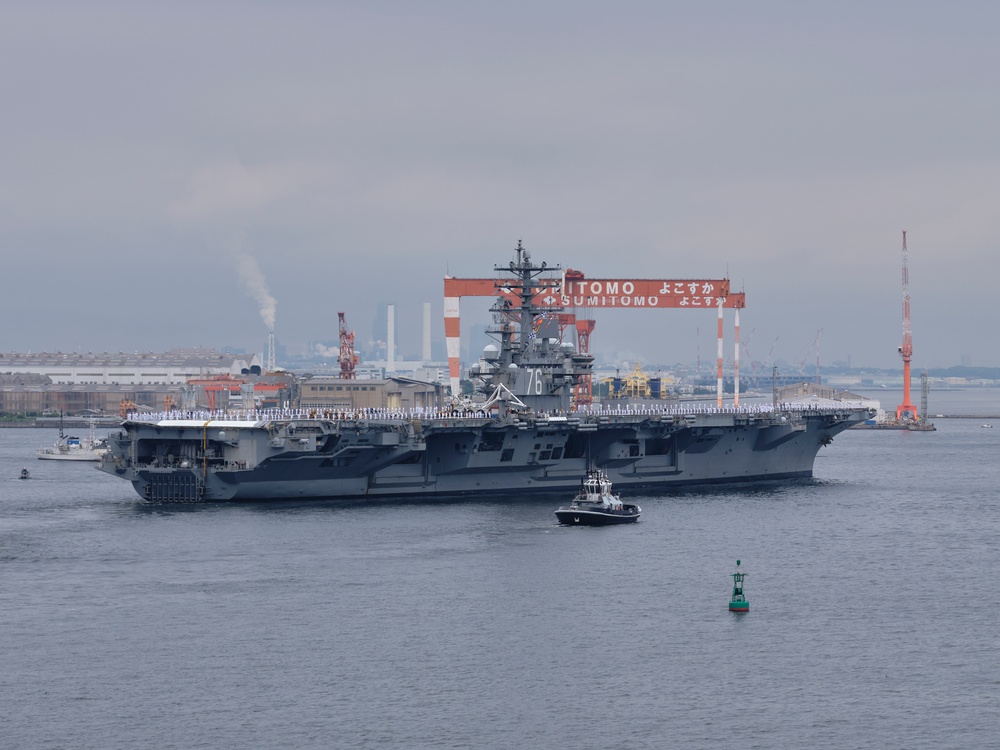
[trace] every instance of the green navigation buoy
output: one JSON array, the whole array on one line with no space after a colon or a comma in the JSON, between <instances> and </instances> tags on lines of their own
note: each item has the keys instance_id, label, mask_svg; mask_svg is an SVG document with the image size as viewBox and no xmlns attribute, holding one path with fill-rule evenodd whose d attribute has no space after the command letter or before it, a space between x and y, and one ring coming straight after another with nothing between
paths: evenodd
<instances>
[{"instance_id":1,"label":"green navigation buoy","mask_svg":"<svg viewBox=\"0 0 1000 750\"><path fill-rule=\"evenodd\" d=\"M741 613L745 613L749 611L749 603L744 594L744 587L743 582L747 574L742 571L741 566L741 561L737 560L735 573L730 575L734 578L731 600L729 604L729 611Z\"/></svg>"}]
</instances>

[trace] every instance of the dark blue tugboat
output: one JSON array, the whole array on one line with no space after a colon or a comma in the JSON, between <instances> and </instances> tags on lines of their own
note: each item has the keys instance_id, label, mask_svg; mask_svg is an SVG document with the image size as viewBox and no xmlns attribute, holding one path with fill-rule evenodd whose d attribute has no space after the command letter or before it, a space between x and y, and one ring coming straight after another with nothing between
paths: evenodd
<instances>
[{"instance_id":1,"label":"dark blue tugboat","mask_svg":"<svg viewBox=\"0 0 1000 750\"><path fill-rule=\"evenodd\" d=\"M600 526L636 522L640 516L641 508L635 504L623 503L618 495L612 493L612 484L603 470L590 470L583 482L580 490L570 505L560 507L555 513L560 523L570 525L579 525Z\"/></svg>"}]
</instances>

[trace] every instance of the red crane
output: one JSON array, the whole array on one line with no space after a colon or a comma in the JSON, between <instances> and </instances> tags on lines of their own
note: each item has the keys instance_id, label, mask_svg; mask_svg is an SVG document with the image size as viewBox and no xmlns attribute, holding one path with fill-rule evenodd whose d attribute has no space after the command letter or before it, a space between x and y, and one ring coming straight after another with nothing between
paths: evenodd
<instances>
[{"instance_id":1,"label":"red crane","mask_svg":"<svg viewBox=\"0 0 1000 750\"><path fill-rule=\"evenodd\" d=\"M534 302L540 306L574 310L595 308L670 309L677 308L716 309L721 301L722 307L740 309L745 307L745 294L730 291L729 279L587 279L582 272L567 268L565 275L558 279L539 279ZM489 278L462 279L448 276L444 280L444 294L445 332L452 394L459 393L460 363L460 298L465 297L502 297L518 301L500 280ZM575 319L580 353L589 352L589 340L595 326L595 321ZM569 326L576 317L574 312L560 315L560 325ZM584 400L590 397L588 383L576 393Z\"/></svg>"},{"instance_id":2,"label":"red crane","mask_svg":"<svg viewBox=\"0 0 1000 750\"><path fill-rule=\"evenodd\" d=\"M359 357L355 354L354 345L354 332L347 329L344 312L338 312L340 344L340 352L338 358L341 369L341 378L346 379L356 379L356 374L355 370L356 366L359 362Z\"/></svg>"},{"instance_id":3,"label":"red crane","mask_svg":"<svg viewBox=\"0 0 1000 750\"><path fill-rule=\"evenodd\" d=\"M899 349L903 362L903 403L897 406L897 421L907 417L916 421L918 412L911 402L911 386L910 382L912 347L910 319L910 299L908 289L908 253L906 241L906 231L902 230L902 255L903 323L903 341Z\"/></svg>"}]
</instances>

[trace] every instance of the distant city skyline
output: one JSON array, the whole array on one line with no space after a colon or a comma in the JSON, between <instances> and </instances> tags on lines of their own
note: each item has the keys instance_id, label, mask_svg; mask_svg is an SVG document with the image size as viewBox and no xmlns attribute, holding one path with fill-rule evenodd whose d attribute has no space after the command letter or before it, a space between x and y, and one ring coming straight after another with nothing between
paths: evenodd
<instances>
[{"instance_id":1,"label":"distant city skyline","mask_svg":"<svg viewBox=\"0 0 1000 750\"><path fill-rule=\"evenodd\" d=\"M740 320L747 358L758 361L815 359L899 368L902 337L901 241L907 230L914 367L1000 366L990 282L1000 244L995 195L999 170L1000 6L982 1L952 5L839 3L836 9L785 2L690 5L625 0L613 6L511 2L499 8L438 2L402 3L133 5L106 1L55 7L13 0L0 13L0 90L8 115L0 123L0 236L6 285L0 300L0 350L164 350L177 346L234 346L261 353L270 329L290 352L337 338L338 311L363 341L373 332L379 301L394 303L401 351L421 352L422 303L431 302L435 341L443 337L443 278L490 276L522 240L535 258L596 277L727 278L748 298ZM596 310L591 350L650 363L715 359L714 311ZM464 328L488 322L488 300L462 301ZM726 357L734 348L731 310L726 317Z\"/></svg>"},{"instance_id":2,"label":"distant city skyline","mask_svg":"<svg viewBox=\"0 0 1000 750\"><path fill-rule=\"evenodd\" d=\"M599 347L594 353L596 359L604 363L613 362L630 369L636 361L643 365L672 366L695 366L699 361L705 371L716 368L715 313L711 313L709 326L696 326L695 334L687 339L694 345L676 358L650 350ZM817 338L805 343L796 358L776 354L777 341L767 342L767 351L758 351L751 328L748 342L745 326L741 333L741 367L744 374L749 374L756 360L757 366L795 366L798 370L815 372ZM267 337L265 333L260 343L247 345L205 341L194 343L177 342L159 349L142 346L128 346L113 348L90 348L79 346L68 349L33 347L0 351L24 353L65 352L163 352L179 349L207 349L266 357ZM334 330L330 338L287 343L280 332L276 334L276 351L279 360L337 359L339 341ZM369 360L385 358L386 322L385 306L391 303L379 303L380 310L371 315L370 336L360 335L355 326L348 326L356 335L356 350ZM467 366L476 359L480 349L492 340L486 333L488 315L477 315L473 310L463 318L462 331L463 364ZM404 310L402 320L397 314L396 327L413 332L401 339L397 332L397 358L412 361L420 360L423 331L414 326L421 322ZM901 358L881 365L858 361L850 355L841 360L830 360L820 354L820 365L824 368L876 369L890 371L903 369ZM958 362L922 363L915 369L945 369L951 367L1000 367L976 363L973 354L962 354ZM725 319L724 360L728 372L732 367L735 345L731 310ZM432 332L432 361L444 361L446 357L444 336L441 330ZM593 338L600 343L603 332L598 310L598 321ZM485 308L490 301L472 300L463 304ZM376 338L380 325L385 327L380 338ZM444 329L438 321L432 321L433 326ZM921 360L918 353L913 359ZM620 311L610 311L613 316Z\"/></svg>"}]
</instances>

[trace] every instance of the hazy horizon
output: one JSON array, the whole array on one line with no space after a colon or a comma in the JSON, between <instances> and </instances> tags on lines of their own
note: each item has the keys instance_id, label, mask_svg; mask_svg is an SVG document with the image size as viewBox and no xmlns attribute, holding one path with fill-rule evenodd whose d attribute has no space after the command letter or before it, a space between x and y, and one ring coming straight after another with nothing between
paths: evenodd
<instances>
[{"instance_id":1,"label":"hazy horizon","mask_svg":"<svg viewBox=\"0 0 1000 750\"><path fill-rule=\"evenodd\" d=\"M343 311L360 342L372 338L378 303L395 304L397 339L420 351L423 302L431 302L436 339L443 338L443 277L490 277L521 239L537 260L581 270L591 278L728 278L748 299L741 316L742 359L800 361L847 361L897 369L902 338L901 244L907 230L914 367L1000 366L991 296L984 286L1000 243L996 198L1000 9L991 4L846 3L828 7L785 2L699 5L641 2L583 6L562 2L481 6L458 3L311 3L34 4L15 0L0 10L0 86L7 115L0 124L0 232L7 285L0 299L0 351L163 351L174 347L230 345L259 353L270 326L292 351L337 339L337 313ZM650 363L715 359L714 310L596 310L591 348ZM463 331L488 321L488 299L463 299ZM733 316L726 311L725 357L733 357Z\"/></svg>"}]
</instances>

